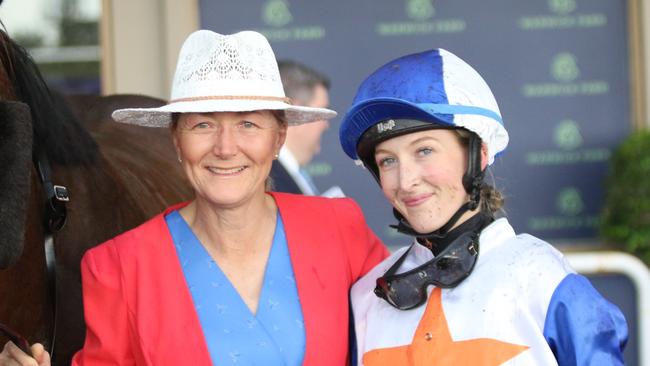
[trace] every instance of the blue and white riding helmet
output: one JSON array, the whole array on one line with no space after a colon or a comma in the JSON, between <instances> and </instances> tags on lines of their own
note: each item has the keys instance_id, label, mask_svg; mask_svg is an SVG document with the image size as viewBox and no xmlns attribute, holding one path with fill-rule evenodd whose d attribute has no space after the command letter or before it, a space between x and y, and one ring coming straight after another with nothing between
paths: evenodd
<instances>
[{"instance_id":1,"label":"blue and white riding helmet","mask_svg":"<svg viewBox=\"0 0 650 366\"><path fill-rule=\"evenodd\" d=\"M339 132L341 145L346 154L354 160L360 160L377 175L374 159L374 147L382 141L404 134L434 128L462 128L475 133L488 148L488 164L492 164L496 155L506 148L509 138L503 123L500 111L494 96L486 82L475 69L455 55L443 49L435 49L405 56L389 62L372 73L359 87L352 106L344 117ZM369 146L364 146L363 140L370 141Z\"/></svg>"}]
</instances>

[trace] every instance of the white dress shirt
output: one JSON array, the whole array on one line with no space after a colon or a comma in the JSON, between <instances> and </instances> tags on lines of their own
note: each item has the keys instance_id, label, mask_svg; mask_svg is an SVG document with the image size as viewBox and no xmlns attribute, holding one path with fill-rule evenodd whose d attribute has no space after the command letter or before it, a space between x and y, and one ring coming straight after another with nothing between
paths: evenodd
<instances>
[{"instance_id":1,"label":"white dress shirt","mask_svg":"<svg viewBox=\"0 0 650 366\"><path fill-rule=\"evenodd\" d=\"M289 149L283 146L280 151L278 159L279 163L284 167L297 185L304 195L317 195L317 191L315 189L307 180L300 171L300 166L298 162L294 156Z\"/></svg>"}]
</instances>

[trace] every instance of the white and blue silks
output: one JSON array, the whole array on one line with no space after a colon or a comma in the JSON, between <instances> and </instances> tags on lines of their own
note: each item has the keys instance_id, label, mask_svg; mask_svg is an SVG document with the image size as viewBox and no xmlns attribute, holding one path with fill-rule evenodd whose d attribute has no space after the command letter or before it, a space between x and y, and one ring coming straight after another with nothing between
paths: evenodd
<instances>
[{"instance_id":1,"label":"white and blue silks","mask_svg":"<svg viewBox=\"0 0 650 366\"><path fill-rule=\"evenodd\" d=\"M279 212L256 315L252 313L224 274L199 241L177 210L166 215L166 221L171 233L187 284L190 291L212 361L214 365L277 365L296 366L302 364L306 342L303 317L283 224Z\"/></svg>"},{"instance_id":2,"label":"white and blue silks","mask_svg":"<svg viewBox=\"0 0 650 366\"><path fill-rule=\"evenodd\" d=\"M408 248L401 248L352 286L352 298L359 364L370 366L388 364L381 360L403 360L410 365L426 365L420 361L413 361L413 355L428 353L434 363L442 364L503 365L623 365L622 353L628 336L627 324L620 310L601 296L586 279L571 269L561 253L547 243L527 234L516 235L506 219L502 217L481 231L478 260L472 274L454 289L437 289L430 285L428 303L408 311L398 310L373 294L375 282ZM433 258L431 251L416 243L397 273L417 267Z\"/></svg>"}]
</instances>

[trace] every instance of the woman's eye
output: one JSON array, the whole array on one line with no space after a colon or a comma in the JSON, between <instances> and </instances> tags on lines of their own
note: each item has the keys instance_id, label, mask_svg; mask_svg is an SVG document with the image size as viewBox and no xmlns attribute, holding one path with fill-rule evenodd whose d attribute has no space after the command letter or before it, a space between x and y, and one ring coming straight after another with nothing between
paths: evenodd
<instances>
[{"instance_id":1,"label":"woman's eye","mask_svg":"<svg viewBox=\"0 0 650 366\"><path fill-rule=\"evenodd\" d=\"M418 155L422 156L426 156L431 154L434 151L430 148L421 148L417 150Z\"/></svg>"},{"instance_id":2,"label":"woman's eye","mask_svg":"<svg viewBox=\"0 0 650 366\"><path fill-rule=\"evenodd\" d=\"M207 122L200 122L195 124L194 123L193 129L206 129L210 127L210 124Z\"/></svg>"},{"instance_id":3,"label":"woman's eye","mask_svg":"<svg viewBox=\"0 0 650 366\"><path fill-rule=\"evenodd\" d=\"M395 164L396 160L395 158L391 157L386 157L378 159L377 164L380 168L385 168Z\"/></svg>"},{"instance_id":4,"label":"woman's eye","mask_svg":"<svg viewBox=\"0 0 650 366\"><path fill-rule=\"evenodd\" d=\"M254 122L248 121L242 121L240 125L241 125L242 128L247 129L253 128L257 126Z\"/></svg>"}]
</instances>

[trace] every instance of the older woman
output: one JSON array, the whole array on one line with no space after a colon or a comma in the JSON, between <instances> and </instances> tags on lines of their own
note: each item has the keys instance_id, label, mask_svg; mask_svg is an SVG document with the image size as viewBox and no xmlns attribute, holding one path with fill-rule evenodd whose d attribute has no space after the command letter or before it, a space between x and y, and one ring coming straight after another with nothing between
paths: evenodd
<instances>
[{"instance_id":1,"label":"older woman","mask_svg":"<svg viewBox=\"0 0 650 366\"><path fill-rule=\"evenodd\" d=\"M547 243L527 234L516 235L506 218L494 218L502 203L501 195L483 181L484 170L506 146L509 140L496 101L488 85L470 65L448 51L435 49L393 60L370 75L360 87L352 107L345 117L340 128L341 145L350 158L360 159L380 185L398 220L397 230L417 238L411 246L398 250L354 285L352 295L359 363L367 366L398 365L618 365L623 363L622 353L628 336L625 320L618 308L604 299L583 276L575 273L560 253Z\"/></svg>"},{"instance_id":2,"label":"older woman","mask_svg":"<svg viewBox=\"0 0 650 366\"><path fill-rule=\"evenodd\" d=\"M176 153L197 196L192 202L172 207L144 224L87 252L82 262L84 302L87 333L84 348L75 355L74 365L207 365L212 363L219 365L345 365L348 358L348 292L352 283L388 255L384 247L367 227L358 206L350 199L325 199L267 192L269 170L285 139L287 126L334 117L335 113L326 109L292 106L285 98L273 51L263 35L248 31L227 36L204 30L189 35L180 52L170 103L160 108L118 110L112 115L118 121L156 127L171 126ZM36 363L10 343L0 355L0 364ZM32 348L37 360L47 365L48 355L37 345Z\"/></svg>"}]
</instances>

